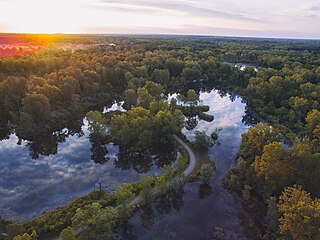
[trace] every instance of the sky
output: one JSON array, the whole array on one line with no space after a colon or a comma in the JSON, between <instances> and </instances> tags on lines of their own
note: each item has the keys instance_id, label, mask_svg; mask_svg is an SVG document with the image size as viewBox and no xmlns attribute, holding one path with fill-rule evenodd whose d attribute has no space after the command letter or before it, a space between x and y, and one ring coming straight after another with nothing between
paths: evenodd
<instances>
[{"instance_id":1,"label":"sky","mask_svg":"<svg viewBox=\"0 0 320 240\"><path fill-rule=\"evenodd\" d=\"M103 33L118 34L176 34L199 35L233 36L268 37L293 38L311 38L320 39L320 0L267 0L263 1L251 0L185 0L158 0L154 1L148 0L0 0L0 32L41 33L90 33L99 34Z\"/></svg>"}]
</instances>

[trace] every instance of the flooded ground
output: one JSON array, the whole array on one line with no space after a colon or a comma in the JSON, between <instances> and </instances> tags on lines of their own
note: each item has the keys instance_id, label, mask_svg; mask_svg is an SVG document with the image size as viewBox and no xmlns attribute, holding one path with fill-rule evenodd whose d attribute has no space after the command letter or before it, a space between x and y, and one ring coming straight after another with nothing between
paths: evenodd
<instances>
[{"instance_id":1,"label":"flooded ground","mask_svg":"<svg viewBox=\"0 0 320 240\"><path fill-rule=\"evenodd\" d=\"M221 97L218 91L214 90L209 93L201 93L200 98L205 105L209 105L210 109L209 113L214 115L215 119L212 123L200 120L196 128L189 131L185 129L184 132L191 141L195 130L206 131L208 135L217 128L223 128L219 135L219 144L213 147L209 151L209 157L211 161L215 162L217 167L216 174L209 185L204 185L198 182L189 183L185 185L183 192L177 193L172 193L164 197L158 199L150 206L139 210L130 220L132 239L136 238L142 240L157 239L202 240L213 239L214 229L216 227L222 228L225 234L225 239L247 239L244 232L244 228L241 219L241 202L236 198L222 186L223 175L233 164L241 142L241 134L247 131L248 127L242 121L245 114L245 105L240 98L232 98L228 95Z\"/></svg>"},{"instance_id":2,"label":"flooded ground","mask_svg":"<svg viewBox=\"0 0 320 240\"><path fill-rule=\"evenodd\" d=\"M35 144L19 139L13 134L7 139L0 142L0 215L14 219L22 219L34 217L49 209L66 204L71 200L97 188L100 181L106 191L112 191L125 182L130 182L138 180L141 174L155 174L160 172L161 166L154 160L146 159L119 154L120 148L110 143L103 146L95 143L90 137L86 120L84 118L82 124L73 130L66 128L58 132L52 133L52 137L58 135L61 139L54 144L43 139ZM247 131L248 126L243 122L245 118L246 106L240 98L215 90L208 92L201 92L200 99L204 104L210 106L209 114L214 115L214 122L207 122L196 118L190 122L196 122L195 128L182 131L192 141L194 136L194 131L204 131L209 135L218 128L222 128L219 134L218 144L209 149L209 159L216 163L217 170L210 184L206 185L196 182L186 184L183 191L172 193L159 198L149 206L141 209L130 219L126 231L131 234L121 234L123 239L182 239L191 240L212 239L215 227L223 229L226 239L247 239L241 218L242 205L240 201L222 186L223 175L233 164L241 142L241 134ZM115 104L103 112L113 110L123 110Z\"/></svg>"},{"instance_id":3,"label":"flooded ground","mask_svg":"<svg viewBox=\"0 0 320 240\"><path fill-rule=\"evenodd\" d=\"M98 188L100 182L106 191L112 191L127 182L132 182L138 180L141 174L157 174L162 169L156 163L155 159L142 158L129 160L131 159L123 153L119 157L119 147L111 143L105 144L100 144L93 141L88 130L88 124L85 118L81 121L76 123L68 128L63 129L59 131L40 136L32 142L20 139L15 134L11 134L8 139L0 141L0 216L18 221L35 217L50 209L67 204L70 201L77 197L82 196L91 191ZM119 110L115 104L108 108L103 109L105 113L111 110Z\"/></svg>"}]
</instances>

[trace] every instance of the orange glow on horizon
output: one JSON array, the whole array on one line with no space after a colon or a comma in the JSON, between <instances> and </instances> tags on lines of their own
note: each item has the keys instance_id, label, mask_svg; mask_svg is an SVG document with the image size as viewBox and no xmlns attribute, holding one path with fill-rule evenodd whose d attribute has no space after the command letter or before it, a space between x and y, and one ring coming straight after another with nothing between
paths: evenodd
<instances>
[{"instance_id":1,"label":"orange glow on horizon","mask_svg":"<svg viewBox=\"0 0 320 240\"><path fill-rule=\"evenodd\" d=\"M320 21L320 15L316 4L295 0L286 0L278 1L279 6L269 1L259 2L239 0L217 1L205 0L201 1L187 0L162 0L158 1L148 0L59 0L0 0L0 32L47 34L59 33L70 34L102 34L106 33L113 34L172 34L195 35L236 36L277 37L320 38L319 28L316 23Z\"/></svg>"},{"instance_id":2,"label":"orange glow on horizon","mask_svg":"<svg viewBox=\"0 0 320 240\"><path fill-rule=\"evenodd\" d=\"M41 34L37 35L33 34L1 34L0 37L0 57L22 56L24 55L31 54L37 51L46 47L56 39L58 37L55 35L47 35Z\"/></svg>"}]
</instances>

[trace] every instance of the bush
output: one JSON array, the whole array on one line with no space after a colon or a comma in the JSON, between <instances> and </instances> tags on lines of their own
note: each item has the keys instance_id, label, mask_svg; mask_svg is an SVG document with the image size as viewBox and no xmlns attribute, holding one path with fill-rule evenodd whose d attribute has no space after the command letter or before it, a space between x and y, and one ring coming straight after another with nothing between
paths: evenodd
<instances>
[{"instance_id":1,"label":"bush","mask_svg":"<svg viewBox=\"0 0 320 240\"><path fill-rule=\"evenodd\" d=\"M207 149L213 146L213 143L210 137L203 131L195 131L195 140L194 145L198 148L202 150L209 150Z\"/></svg>"},{"instance_id":2,"label":"bush","mask_svg":"<svg viewBox=\"0 0 320 240\"><path fill-rule=\"evenodd\" d=\"M70 227L68 227L64 229L60 234L60 238L63 240L76 240L75 233L75 231Z\"/></svg>"},{"instance_id":3,"label":"bush","mask_svg":"<svg viewBox=\"0 0 320 240\"><path fill-rule=\"evenodd\" d=\"M215 227L214 234L214 240L223 240L225 237L224 231L223 229L219 227Z\"/></svg>"},{"instance_id":4,"label":"bush","mask_svg":"<svg viewBox=\"0 0 320 240\"><path fill-rule=\"evenodd\" d=\"M214 163L209 163L207 164L203 164L200 169L199 172L199 178L202 182L207 183L209 182L214 175L215 166Z\"/></svg>"},{"instance_id":5,"label":"bush","mask_svg":"<svg viewBox=\"0 0 320 240\"><path fill-rule=\"evenodd\" d=\"M199 119L209 122L212 122L214 120L214 116L212 115L211 115L201 112L200 111L198 115Z\"/></svg>"},{"instance_id":6,"label":"bush","mask_svg":"<svg viewBox=\"0 0 320 240\"><path fill-rule=\"evenodd\" d=\"M219 135L219 132L223 129L221 128L216 128L214 132L211 133L211 138L214 142L218 139Z\"/></svg>"},{"instance_id":7,"label":"bush","mask_svg":"<svg viewBox=\"0 0 320 240\"><path fill-rule=\"evenodd\" d=\"M10 224L6 226L6 231L8 235L9 239L13 239L15 236L22 235L26 232L26 230L22 224L14 223Z\"/></svg>"},{"instance_id":8,"label":"bush","mask_svg":"<svg viewBox=\"0 0 320 240\"><path fill-rule=\"evenodd\" d=\"M208 112L210 109L211 108L207 105L201 105L196 107L199 112Z\"/></svg>"},{"instance_id":9,"label":"bush","mask_svg":"<svg viewBox=\"0 0 320 240\"><path fill-rule=\"evenodd\" d=\"M25 227L29 230L34 229L42 236L46 236L56 232L60 232L66 227L71 225L72 221L77 209L96 202L100 203L104 207L110 205L112 205L115 201L113 196L108 194L104 192L97 191L93 191L87 195L76 199L65 206L57 208L51 211L47 212L39 217L31 220L25 223Z\"/></svg>"}]
</instances>

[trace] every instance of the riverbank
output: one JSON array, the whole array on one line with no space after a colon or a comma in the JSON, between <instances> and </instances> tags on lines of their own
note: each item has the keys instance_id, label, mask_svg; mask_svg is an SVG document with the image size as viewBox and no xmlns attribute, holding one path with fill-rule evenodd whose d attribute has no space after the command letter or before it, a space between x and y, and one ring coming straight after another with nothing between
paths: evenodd
<instances>
[{"instance_id":1,"label":"riverbank","mask_svg":"<svg viewBox=\"0 0 320 240\"><path fill-rule=\"evenodd\" d=\"M226 143L229 148L223 155L223 157L218 157L212 156L212 150L209 151L210 160L217 163L217 171L221 171L221 166L227 166L228 169L231 165L228 159L229 154L236 154L238 146L240 145L241 137L241 133L246 130L241 124L241 120L245 109L244 104L238 99L232 102L228 97L222 97L214 90L209 93L201 93L201 98L203 99L204 103L210 105L210 114L214 115L215 119L212 123L203 121L199 122L198 127L192 131L183 130L183 134L187 135L187 140L192 142L195 130L206 131L207 133L214 132L215 129L220 127L224 129L221 133L221 139L219 135L219 144L214 147L218 152ZM49 217L40 221L41 222L46 222L47 227L43 226L45 228L50 227L59 229L55 232L61 231L66 226L71 224L71 222L67 222L64 226L55 225L53 221L55 219L65 219L67 209L72 209L73 214L76 209L91 202L97 201L106 204L106 203L114 204L115 199L108 194L103 194L99 199L97 192L88 197L80 198L80 200L76 200L66 208L59 208L57 214L52 213L48 215ZM198 192L199 182L187 183L185 189L186 199L189 195L188 190L190 186L195 186L191 193ZM231 207L221 206L226 203L224 201L216 206L212 202L207 204L207 208L213 209L217 212L220 212L221 208L229 208ZM207 161L207 154L201 158L197 158L199 154L193 150L197 160L205 162ZM217 197L219 197L219 186L210 183L212 189L218 194ZM236 203L232 207L232 211L236 212L238 207ZM190 214L194 213L198 206L192 206L195 210L191 210ZM205 217L208 210L200 211ZM179 216L180 212L175 212L174 216ZM228 215L228 221L236 221L238 220L230 219ZM205 195L210 193L206 189L200 188L206 190L206 191ZM197 204L203 205L203 201ZM227 144L225 138L227 135ZM137 188L137 194L140 190ZM219 206L219 210L215 208ZM197 222L194 226L198 226ZM196 193L196 198L199 196ZM196 169L199 167L198 163ZM241 127L238 127L240 123ZM236 214L234 217L237 218Z\"/></svg>"},{"instance_id":2,"label":"riverbank","mask_svg":"<svg viewBox=\"0 0 320 240\"><path fill-rule=\"evenodd\" d=\"M203 158L198 158L198 153L194 151L198 161L207 161L214 162L216 166L215 176L206 185L199 181L187 182L181 192L160 197L143 209L137 211L134 216L130 219L128 228L137 239L142 240L147 240L152 239L159 240L163 239L174 240L191 240L195 239L200 240L212 239L215 227L222 228L225 234L225 239L248 239L243 225L242 214L243 209L241 200L224 188L222 182L224 174L234 163L238 151L240 146L242 133L246 132L249 128L241 121L245 115L246 108L241 98L236 97L231 100L229 95L225 95L221 96L217 90L213 90L208 92L201 92L200 99L205 105L209 105L210 109L208 113L214 115L215 118L213 122L199 121L195 129L190 130L184 129L183 133L188 141L194 141L194 131L204 131L209 134L217 129L221 128L217 142ZM146 212L148 208L148 218L152 222L146 227L144 224ZM184 140L183 136L178 136Z\"/></svg>"},{"instance_id":3,"label":"riverbank","mask_svg":"<svg viewBox=\"0 0 320 240\"><path fill-rule=\"evenodd\" d=\"M45 226L51 226L50 229L54 228L58 230L57 233L59 233L62 229L68 225L71 225L72 212L81 207L90 204L90 202L100 202L111 206L115 204L116 200L114 196L106 193L102 191L95 191L83 197L81 197L75 200L63 207L60 207L52 211L48 212L36 219L29 221L24 224L27 229L35 229L41 237L41 239L47 239L52 237L51 234L45 233L47 231ZM185 149L188 154L189 161L188 165L182 174L186 178L190 176L194 171L197 165L197 160L192 150L178 137L174 136L177 142ZM140 193L127 207L135 209L140 206L144 199ZM135 192L139 192L141 187L138 181L128 185L132 185ZM156 187L152 194L152 199L156 197L160 192ZM168 182L168 187L170 187L170 183ZM59 219L58 222L53 219ZM46 225L41 226L42 223ZM159 176L155 177L159 179Z\"/></svg>"},{"instance_id":4,"label":"riverbank","mask_svg":"<svg viewBox=\"0 0 320 240\"><path fill-rule=\"evenodd\" d=\"M173 135L174 139L187 151L189 159L189 163L187 167L182 174L186 180L192 175L190 174L194 174L199 162L196 157L193 151L183 140L176 135ZM137 205L143 202L143 197L140 195L139 194L129 205L129 207L132 207ZM152 194L154 198L160 194L161 192L160 190L156 189L154 189L152 193ZM170 183L167 183L169 188Z\"/></svg>"},{"instance_id":5,"label":"riverbank","mask_svg":"<svg viewBox=\"0 0 320 240\"><path fill-rule=\"evenodd\" d=\"M72 122L82 118L88 111L103 108L108 104L112 104L118 96L112 96L109 94L104 93L100 93L92 96L88 96L81 99L81 104L77 105L77 107L71 106L65 106L63 111L59 110L52 111L51 115L49 120L43 124L39 125L35 128L31 129L20 129L19 125L13 125L9 127L16 129L16 132L19 137L24 139L33 140L42 135L53 132L58 131L66 126Z\"/></svg>"}]
</instances>

